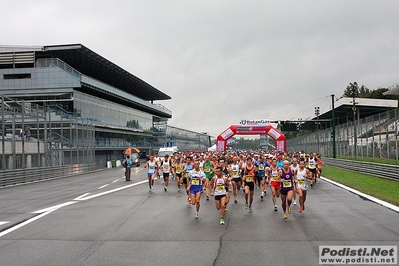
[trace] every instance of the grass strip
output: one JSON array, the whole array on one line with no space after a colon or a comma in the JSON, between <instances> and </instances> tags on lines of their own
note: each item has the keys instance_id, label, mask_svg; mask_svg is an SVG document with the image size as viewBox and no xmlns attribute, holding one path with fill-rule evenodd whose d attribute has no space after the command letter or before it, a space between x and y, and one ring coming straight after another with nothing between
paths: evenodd
<instances>
[{"instance_id":1,"label":"grass strip","mask_svg":"<svg viewBox=\"0 0 399 266\"><path fill-rule=\"evenodd\" d=\"M347 156L339 156L338 159L350 160L354 161L369 162L384 164L395 165L399 165L399 162L395 159L386 159L374 157L361 157L355 158Z\"/></svg>"},{"instance_id":2,"label":"grass strip","mask_svg":"<svg viewBox=\"0 0 399 266\"><path fill-rule=\"evenodd\" d=\"M381 178L349 170L346 170L330 166L323 166L322 176L335 181L352 188L377 198L395 205L399 207L399 182L391 180Z\"/></svg>"}]
</instances>

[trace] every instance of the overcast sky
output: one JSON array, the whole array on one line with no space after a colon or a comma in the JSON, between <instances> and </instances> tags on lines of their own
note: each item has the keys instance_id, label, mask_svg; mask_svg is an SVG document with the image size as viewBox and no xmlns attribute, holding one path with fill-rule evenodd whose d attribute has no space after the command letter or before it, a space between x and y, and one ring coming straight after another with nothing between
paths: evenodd
<instances>
[{"instance_id":1,"label":"overcast sky","mask_svg":"<svg viewBox=\"0 0 399 266\"><path fill-rule=\"evenodd\" d=\"M173 100L156 102L165 106L173 112L173 118L169 120L170 125L195 131L207 132L215 137L232 124L236 124L242 119L260 119L283 120L314 117L314 106L320 106L322 111L330 110L332 93L340 97L348 84L354 81L371 89L393 85L399 82L399 1L372 0L286 1L211 0L207 1L181 0L136 1L132 0L91 0L46 1L40 0L15 0L3 5L0 19L1 45L46 45L80 43L169 95Z\"/></svg>"}]
</instances>

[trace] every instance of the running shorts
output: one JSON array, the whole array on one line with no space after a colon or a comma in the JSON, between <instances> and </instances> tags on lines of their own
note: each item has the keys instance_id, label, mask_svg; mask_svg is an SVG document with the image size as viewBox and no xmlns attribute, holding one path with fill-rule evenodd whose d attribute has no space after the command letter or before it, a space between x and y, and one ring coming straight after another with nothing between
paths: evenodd
<instances>
[{"instance_id":1,"label":"running shorts","mask_svg":"<svg viewBox=\"0 0 399 266\"><path fill-rule=\"evenodd\" d=\"M253 191L254 189L254 183L252 182L245 182L244 186L248 186L250 191Z\"/></svg>"},{"instance_id":2,"label":"running shorts","mask_svg":"<svg viewBox=\"0 0 399 266\"><path fill-rule=\"evenodd\" d=\"M226 197L226 194L222 194L224 195L215 195L215 200L221 200L221 198Z\"/></svg>"},{"instance_id":3,"label":"running shorts","mask_svg":"<svg viewBox=\"0 0 399 266\"><path fill-rule=\"evenodd\" d=\"M287 195L289 191L292 191L292 189L290 190L280 190L281 195Z\"/></svg>"},{"instance_id":4,"label":"running shorts","mask_svg":"<svg viewBox=\"0 0 399 266\"><path fill-rule=\"evenodd\" d=\"M276 189L280 189L281 186L279 182L274 181L270 181L270 185L276 188Z\"/></svg>"},{"instance_id":5,"label":"running shorts","mask_svg":"<svg viewBox=\"0 0 399 266\"><path fill-rule=\"evenodd\" d=\"M196 194L202 192L202 186L201 186L193 185L195 186L190 186L190 193L195 195Z\"/></svg>"}]
</instances>

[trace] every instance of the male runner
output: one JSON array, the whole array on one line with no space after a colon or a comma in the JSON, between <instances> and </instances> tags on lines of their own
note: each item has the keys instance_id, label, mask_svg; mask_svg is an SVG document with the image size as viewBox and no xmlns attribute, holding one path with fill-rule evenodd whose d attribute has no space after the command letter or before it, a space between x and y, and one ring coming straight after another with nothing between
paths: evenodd
<instances>
[{"instance_id":1,"label":"male runner","mask_svg":"<svg viewBox=\"0 0 399 266\"><path fill-rule=\"evenodd\" d=\"M211 179L210 184L214 189L215 197L215 201L216 209L221 211L220 212L220 225L224 225L225 223L224 219L225 213L226 193L227 193L226 188L226 187L230 187L228 178L223 174L222 166L218 166L214 171L215 171L215 176Z\"/></svg>"},{"instance_id":2,"label":"male runner","mask_svg":"<svg viewBox=\"0 0 399 266\"><path fill-rule=\"evenodd\" d=\"M212 164L209 158L210 158L209 155L205 155L205 160L203 164L204 172L206 177L205 184L206 196L206 200L209 201L209 193L212 197L213 195L213 190L211 186L210 187L210 182L213 176L214 169Z\"/></svg>"},{"instance_id":3,"label":"male runner","mask_svg":"<svg viewBox=\"0 0 399 266\"><path fill-rule=\"evenodd\" d=\"M244 176L243 180L244 182L245 196L245 200L246 202L244 206L245 210L249 210L249 214L253 212L252 208L253 198L255 183L255 174L256 168L253 166L251 157L248 157L246 161L246 165L243 170L244 170ZM249 201L249 205L248 202L248 194L250 198Z\"/></svg>"},{"instance_id":4,"label":"male runner","mask_svg":"<svg viewBox=\"0 0 399 266\"><path fill-rule=\"evenodd\" d=\"M157 168L157 164L154 158L154 156L150 156L150 158L146 163L144 167L145 168L149 167L148 168L147 177L148 177L149 185L149 191L153 190L154 186L154 181L156 172L158 167Z\"/></svg>"},{"instance_id":5,"label":"male runner","mask_svg":"<svg viewBox=\"0 0 399 266\"><path fill-rule=\"evenodd\" d=\"M174 173L175 173L178 190L179 193L181 190L181 188L180 187L183 182L182 176L183 164L179 158L180 157L176 156L175 159L174 163L172 165Z\"/></svg>"},{"instance_id":6,"label":"male runner","mask_svg":"<svg viewBox=\"0 0 399 266\"><path fill-rule=\"evenodd\" d=\"M183 183L185 187L188 198L187 199L187 203L190 204L191 204L191 201L190 192L188 188L189 186L188 184L189 172L193 170L193 166L191 158L188 156L187 156L183 165Z\"/></svg>"},{"instance_id":7,"label":"male runner","mask_svg":"<svg viewBox=\"0 0 399 266\"><path fill-rule=\"evenodd\" d=\"M269 162L268 164L265 160L265 158L262 154L259 160L254 162L254 166L256 167L258 184L260 184L262 191L260 196L261 198L262 201L266 192L266 187L265 172L268 167L270 167Z\"/></svg>"},{"instance_id":8,"label":"male runner","mask_svg":"<svg viewBox=\"0 0 399 266\"><path fill-rule=\"evenodd\" d=\"M170 170L172 165L171 159L170 159L168 154L165 154L163 159L161 160L159 168L162 170L163 177L165 184L164 190L166 193L168 185L169 181Z\"/></svg>"},{"instance_id":9,"label":"male runner","mask_svg":"<svg viewBox=\"0 0 399 266\"><path fill-rule=\"evenodd\" d=\"M312 174L309 170L305 168L305 164L304 160L300 160L299 165L296 176L297 184L297 191L299 195L299 200L300 206L299 213L302 213L304 209L305 211L305 206L304 204L306 200L308 184L309 184L309 179L312 180L313 178Z\"/></svg>"},{"instance_id":10,"label":"male runner","mask_svg":"<svg viewBox=\"0 0 399 266\"><path fill-rule=\"evenodd\" d=\"M316 168L317 164L316 154L315 153L311 153L309 154L308 163L308 168L309 170L312 174L312 176L316 176L317 172ZM313 187L316 183L316 179L313 179L311 182L310 186Z\"/></svg>"},{"instance_id":11,"label":"male runner","mask_svg":"<svg viewBox=\"0 0 399 266\"><path fill-rule=\"evenodd\" d=\"M298 170L299 166L297 162L297 159L295 158L293 158L291 163L290 167L294 174L296 174L297 170ZM297 192L296 187L296 183L294 183L294 189L293 200L294 198L293 204L296 205L296 196Z\"/></svg>"},{"instance_id":12,"label":"male runner","mask_svg":"<svg viewBox=\"0 0 399 266\"><path fill-rule=\"evenodd\" d=\"M231 165L232 175L231 179L233 187L233 191L234 201L236 203L238 202L237 195L237 190L240 190L242 183L242 177L240 171L240 170L242 167L242 165L240 161L239 163L239 158L236 156L233 157L233 162Z\"/></svg>"},{"instance_id":13,"label":"male runner","mask_svg":"<svg viewBox=\"0 0 399 266\"><path fill-rule=\"evenodd\" d=\"M230 180L230 178L232 175L231 169L230 165L227 164L225 157L220 157L218 161L219 162L219 166L222 167L223 174ZM226 196L225 207L225 211L228 211L227 204L229 203L230 195L230 188L228 187L226 187ZM229 183L228 183L229 185L231 184Z\"/></svg>"},{"instance_id":14,"label":"male runner","mask_svg":"<svg viewBox=\"0 0 399 266\"><path fill-rule=\"evenodd\" d=\"M200 170L199 163L197 159L194 163L194 169L189 172L189 178L188 176L189 185L187 189L188 190L190 191L191 204L196 206L196 212L195 219L198 219L199 217L200 202L202 190L202 185L206 178L204 172Z\"/></svg>"},{"instance_id":15,"label":"male runner","mask_svg":"<svg viewBox=\"0 0 399 266\"><path fill-rule=\"evenodd\" d=\"M280 179L280 175L281 175L280 169L276 164L276 159L272 157L271 165L268 170L267 173L267 181L270 185L270 187L272 194L272 201L274 205L274 211L277 211L276 197L278 198L280 195L280 190L281 184L277 181Z\"/></svg>"},{"instance_id":16,"label":"male runner","mask_svg":"<svg viewBox=\"0 0 399 266\"><path fill-rule=\"evenodd\" d=\"M286 219L288 218L287 213L287 204L288 206L288 214L292 214L291 205L292 201L295 177L295 175L290 168L290 164L287 159L286 161L285 159L283 169L280 170L281 174L280 175L281 191L281 195L282 207L284 214L283 218Z\"/></svg>"}]
</instances>

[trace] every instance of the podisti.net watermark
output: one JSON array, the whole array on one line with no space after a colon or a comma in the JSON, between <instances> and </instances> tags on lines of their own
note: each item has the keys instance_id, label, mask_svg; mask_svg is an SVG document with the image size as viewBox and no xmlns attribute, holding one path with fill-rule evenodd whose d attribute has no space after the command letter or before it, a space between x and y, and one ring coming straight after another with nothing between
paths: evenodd
<instances>
[{"instance_id":1,"label":"podisti.net watermark","mask_svg":"<svg viewBox=\"0 0 399 266\"><path fill-rule=\"evenodd\" d=\"M356 264L395 265L398 263L397 258L397 246L319 246L319 264Z\"/></svg>"}]
</instances>

